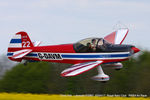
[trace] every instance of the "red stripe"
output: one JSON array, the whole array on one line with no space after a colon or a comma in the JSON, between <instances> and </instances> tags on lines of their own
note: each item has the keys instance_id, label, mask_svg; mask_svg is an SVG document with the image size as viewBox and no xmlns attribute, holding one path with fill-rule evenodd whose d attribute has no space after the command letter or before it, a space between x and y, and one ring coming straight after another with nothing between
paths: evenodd
<instances>
[{"instance_id":1,"label":"red stripe","mask_svg":"<svg viewBox=\"0 0 150 100\"><path fill-rule=\"evenodd\" d=\"M70 73L76 70L81 69L88 66L95 64L97 63L93 63L91 64L90 64L82 66L80 64L81 67L68 71L61 74L61 76L65 76Z\"/></svg>"},{"instance_id":2,"label":"red stripe","mask_svg":"<svg viewBox=\"0 0 150 100\"><path fill-rule=\"evenodd\" d=\"M25 49L32 49L34 53L35 52L53 52L57 53L55 52L60 53L75 53L75 51L73 47L73 44L64 44L62 45L55 45L45 46L31 47L26 47ZM8 52L14 52L20 50L24 49L23 48L8 48Z\"/></svg>"},{"instance_id":3,"label":"red stripe","mask_svg":"<svg viewBox=\"0 0 150 100\"><path fill-rule=\"evenodd\" d=\"M42 61L50 62L63 63L72 64L83 63L87 62L98 61L96 60L71 60L67 59L61 60L40 60L39 58L35 58L25 57L23 58L27 60L30 59L28 60ZM113 59L105 60L101 60L105 63L114 62L119 62L124 61L130 59L128 58L124 59Z\"/></svg>"},{"instance_id":4,"label":"red stripe","mask_svg":"<svg viewBox=\"0 0 150 100\"><path fill-rule=\"evenodd\" d=\"M71 75L73 76L76 76L83 73L88 71L98 66L104 62L102 62L97 65L89 69L79 73L75 75ZM69 76L64 76L67 77L71 77Z\"/></svg>"},{"instance_id":5,"label":"red stripe","mask_svg":"<svg viewBox=\"0 0 150 100\"><path fill-rule=\"evenodd\" d=\"M64 44L62 45L55 45L45 46L41 46L35 47L33 48L33 52L49 52L62 53L75 53L75 51L73 47L73 44Z\"/></svg>"},{"instance_id":6,"label":"red stripe","mask_svg":"<svg viewBox=\"0 0 150 100\"><path fill-rule=\"evenodd\" d=\"M21 58L15 59L11 57L7 57L11 60L14 61L21 62L23 60Z\"/></svg>"},{"instance_id":7,"label":"red stripe","mask_svg":"<svg viewBox=\"0 0 150 100\"><path fill-rule=\"evenodd\" d=\"M29 51L26 51L19 53L11 57L14 58L15 58L15 57L25 53Z\"/></svg>"},{"instance_id":8,"label":"red stripe","mask_svg":"<svg viewBox=\"0 0 150 100\"><path fill-rule=\"evenodd\" d=\"M34 49L32 47L28 47L26 48L8 48L8 52L13 52L25 49Z\"/></svg>"},{"instance_id":9,"label":"red stripe","mask_svg":"<svg viewBox=\"0 0 150 100\"><path fill-rule=\"evenodd\" d=\"M42 61L38 59L40 58L33 58L25 57L22 59L29 60L40 61Z\"/></svg>"}]
</instances>

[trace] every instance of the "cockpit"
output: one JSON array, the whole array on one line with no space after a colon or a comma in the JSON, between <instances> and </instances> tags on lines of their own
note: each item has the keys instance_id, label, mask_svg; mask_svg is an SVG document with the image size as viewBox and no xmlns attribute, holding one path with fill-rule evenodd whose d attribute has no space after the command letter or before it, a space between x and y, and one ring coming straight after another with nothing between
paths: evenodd
<instances>
[{"instance_id":1,"label":"cockpit","mask_svg":"<svg viewBox=\"0 0 150 100\"><path fill-rule=\"evenodd\" d=\"M108 45L111 45L111 43L107 42L105 39L101 38L86 38L88 39L84 39L74 44L74 48L76 52L81 53L83 53L94 52L92 53L97 52L104 52Z\"/></svg>"}]
</instances>

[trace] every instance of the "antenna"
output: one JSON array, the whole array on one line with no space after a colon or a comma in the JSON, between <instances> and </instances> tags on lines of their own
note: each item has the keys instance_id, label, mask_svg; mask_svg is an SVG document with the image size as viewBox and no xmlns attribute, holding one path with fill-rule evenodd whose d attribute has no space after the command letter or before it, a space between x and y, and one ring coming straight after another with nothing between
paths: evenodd
<instances>
[{"instance_id":1,"label":"antenna","mask_svg":"<svg viewBox=\"0 0 150 100\"><path fill-rule=\"evenodd\" d=\"M113 30L126 29L128 29L128 27L120 21L119 21L113 26Z\"/></svg>"}]
</instances>

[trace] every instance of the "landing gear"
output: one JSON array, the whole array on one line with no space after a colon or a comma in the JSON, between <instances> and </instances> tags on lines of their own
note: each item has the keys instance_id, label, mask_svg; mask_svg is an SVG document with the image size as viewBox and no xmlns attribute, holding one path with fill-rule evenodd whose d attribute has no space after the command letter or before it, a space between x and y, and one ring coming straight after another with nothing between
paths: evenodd
<instances>
[{"instance_id":1,"label":"landing gear","mask_svg":"<svg viewBox=\"0 0 150 100\"><path fill-rule=\"evenodd\" d=\"M27 60L23 60L24 61L20 62L24 64L24 66L27 66L28 62Z\"/></svg>"},{"instance_id":2,"label":"landing gear","mask_svg":"<svg viewBox=\"0 0 150 100\"><path fill-rule=\"evenodd\" d=\"M115 62L117 63L104 64L103 65L103 66L117 70L119 70L123 68L123 64L119 62Z\"/></svg>"},{"instance_id":3,"label":"landing gear","mask_svg":"<svg viewBox=\"0 0 150 100\"><path fill-rule=\"evenodd\" d=\"M98 66L98 75L97 75L91 78L96 81L100 81L104 83L105 83L109 80L109 76L104 73L101 67L102 66Z\"/></svg>"},{"instance_id":4,"label":"landing gear","mask_svg":"<svg viewBox=\"0 0 150 100\"><path fill-rule=\"evenodd\" d=\"M28 64L27 60L24 64L24 66L27 66L27 62Z\"/></svg>"}]
</instances>

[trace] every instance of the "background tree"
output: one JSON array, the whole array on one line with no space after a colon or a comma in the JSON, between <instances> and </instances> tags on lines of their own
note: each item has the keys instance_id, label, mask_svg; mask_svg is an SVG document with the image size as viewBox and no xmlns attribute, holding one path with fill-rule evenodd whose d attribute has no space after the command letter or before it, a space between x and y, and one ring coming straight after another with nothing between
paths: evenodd
<instances>
[{"instance_id":1,"label":"background tree","mask_svg":"<svg viewBox=\"0 0 150 100\"><path fill-rule=\"evenodd\" d=\"M121 70L117 71L111 68L107 68L103 67L105 73L109 75L111 80L106 83L103 83L91 80L90 78L95 75L97 75L97 69L95 68L89 71L77 76L73 77L61 77L60 74L66 68L71 66L71 64L52 63L42 62L30 63L26 66L22 65L24 64L19 64L8 71L6 73L0 81L0 92L13 92L34 93L38 93L59 94L146 94L150 97L150 80L150 52L146 51L142 53L142 54L135 58L132 58L128 61L122 62L124 66Z\"/></svg>"}]
</instances>

